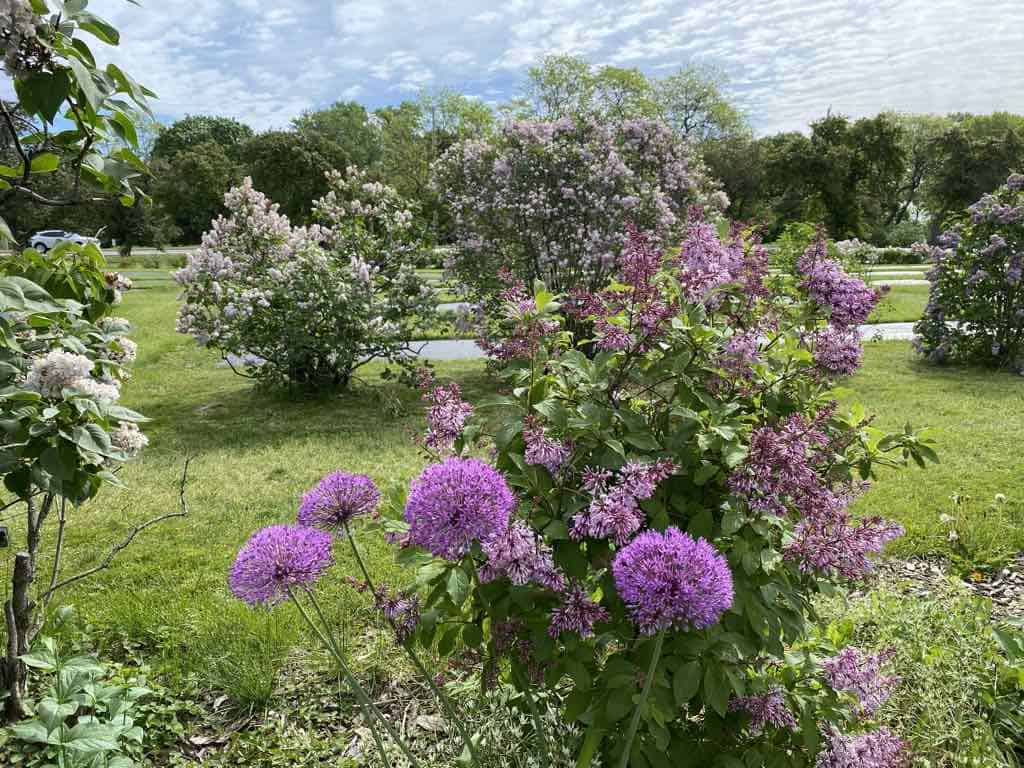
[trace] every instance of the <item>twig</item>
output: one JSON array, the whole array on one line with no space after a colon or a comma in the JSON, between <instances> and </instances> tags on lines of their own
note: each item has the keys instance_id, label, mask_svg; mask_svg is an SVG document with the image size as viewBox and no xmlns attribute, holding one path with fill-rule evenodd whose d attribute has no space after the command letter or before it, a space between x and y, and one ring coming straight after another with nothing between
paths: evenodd
<instances>
[{"instance_id":1,"label":"twig","mask_svg":"<svg viewBox=\"0 0 1024 768\"><path fill-rule=\"evenodd\" d=\"M181 478L179 482L179 511L162 514L133 527L122 541L115 545L98 564L80 573L56 583L41 596L41 600L48 600L53 593L60 589L90 576L109 567L116 556L130 545L136 536L147 528L172 518L187 517L189 513L186 496L186 488L188 471L192 456L188 456L185 461Z\"/></svg>"}]
</instances>

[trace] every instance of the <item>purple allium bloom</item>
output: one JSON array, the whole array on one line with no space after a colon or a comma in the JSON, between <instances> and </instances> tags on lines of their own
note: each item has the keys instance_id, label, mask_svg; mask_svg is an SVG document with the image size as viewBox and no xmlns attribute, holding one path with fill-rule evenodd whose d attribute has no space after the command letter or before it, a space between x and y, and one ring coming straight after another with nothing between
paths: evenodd
<instances>
[{"instance_id":1,"label":"purple allium bloom","mask_svg":"<svg viewBox=\"0 0 1024 768\"><path fill-rule=\"evenodd\" d=\"M380 492L368 476L352 474L339 471L327 475L313 488L303 496L297 516L299 525L317 528L329 531L339 529L355 517L375 512L380 499Z\"/></svg>"},{"instance_id":2,"label":"purple allium bloom","mask_svg":"<svg viewBox=\"0 0 1024 768\"><path fill-rule=\"evenodd\" d=\"M455 441L462 433L466 422L473 412L473 407L461 399L461 391L457 383L453 382L446 386L435 386L423 396L423 400L431 404L427 415L428 431L425 441L426 446L438 452L450 451Z\"/></svg>"},{"instance_id":3,"label":"purple allium bloom","mask_svg":"<svg viewBox=\"0 0 1024 768\"><path fill-rule=\"evenodd\" d=\"M695 539L672 526L663 533L648 531L641 534L616 554L612 566L615 585L633 621L642 633L650 635L669 628L685 631L702 628L716 623L733 602L733 588L732 577L725 557L704 539Z\"/></svg>"},{"instance_id":4,"label":"purple allium bloom","mask_svg":"<svg viewBox=\"0 0 1024 768\"><path fill-rule=\"evenodd\" d=\"M561 591L565 585L565 578L558 570L553 560L551 548L539 538L529 526L522 522L517 521L508 526L505 531L483 542L482 548L487 560L479 572L480 581L486 583L506 576L514 585L538 584L554 591Z\"/></svg>"},{"instance_id":5,"label":"purple allium bloom","mask_svg":"<svg viewBox=\"0 0 1024 768\"><path fill-rule=\"evenodd\" d=\"M543 427L536 417L529 416L524 421L523 435L525 446L525 460L527 464L543 466L554 476L571 456L571 445L567 442L546 437Z\"/></svg>"},{"instance_id":6,"label":"purple allium bloom","mask_svg":"<svg viewBox=\"0 0 1024 768\"><path fill-rule=\"evenodd\" d=\"M750 729L756 733L760 733L767 724L777 728L797 729L797 722L793 714L787 706L781 689L776 688L763 693L734 698L729 705L729 711L744 711L750 715Z\"/></svg>"},{"instance_id":7,"label":"purple allium bloom","mask_svg":"<svg viewBox=\"0 0 1024 768\"><path fill-rule=\"evenodd\" d=\"M374 597L375 607L383 613L393 627L396 637L396 641L403 646L411 637L418 627L420 619L420 603L418 595L404 596L397 593L393 594L384 586L379 586Z\"/></svg>"},{"instance_id":8,"label":"purple allium bloom","mask_svg":"<svg viewBox=\"0 0 1024 768\"><path fill-rule=\"evenodd\" d=\"M562 632L573 632L584 638L592 637L594 633L593 629L595 624L600 621L608 621L610 617L607 611L592 600L589 594L578 584L572 584L563 594L563 603L551 612L548 634L556 639Z\"/></svg>"},{"instance_id":9,"label":"purple allium bloom","mask_svg":"<svg viewBox=\"0 0 1024 768\"><path fill-rule=\"evenodd\" d=\"M815 768L902 768L910 763L906 743L886 728L881 728L875 731L853 736L844 735L835 732L827 734L828 743L818 755Z\"/></svg>"},{"instance_id":10,"label":"purple allium bloom","mask_svg":"<svg viewBox=\"0 0 1024 768\"><path fill-rule=\"evenodd\" d=\"M861 280L847 274L838 261L828 258L824 238L820 236L797 262L797 269L806 276L801 285L818 305L829 310L832 324L842 328L857 325L865 322L875 307L881 295L879 291L870 287Z\"/></svg>"},{"instance_id":11,"label":"purple allium bloom","mask_svg":"<svg viewBox=\"0 0 1024 768\"><path fill-rule=\"evenodd\" d=\"M822 662L826 679L833 689L854 694L859 702L859 715L863 717L873 715L878 709L891 695L900 681L899 677L882 674L882 667L895 656L895 650L891 649L877 654L867 654L854 647L846 647L837 655Z\"/></svg>"},{"instance_id":12,"label":"purple allium bloom","mask_svg":"<svg viewBox=\"0 0 1024 768\"><path fill-rule=\"evenodd\" d=\"M405 518L409 525L410 542L446 559L457 560L465 554L474 540L486 541L504 532L508 528L510 514L515 506L515 498L502 475L480 460L451 457L439 464L428 466L412 484L405 509Z\"/></svg>"},{"instance_id":13,"label":"purple allium bloom","mask_svg":"<svg viewBox=\"0 0 1024 768\"><path fill-rule=\"evenodd\" d=\"M859 333L855 328L840 329L830 326L812 334L810 338L815 364L827 376L847 376L853 374L861 365L863 349Z\"/></svg>"},{"instance_id":14,"label":"purple allium bloom","mask_svg":"<svg viewBox=\"0 0 1024 768\"><path fill-rule=\"evenodd\" d=\"M295 525L275 525L256 531L239 552L229 575L229 586L236 597L252 605L272 605L287 598L289 588L295 586L307 587L316 581L332 563L332 538L329 534L312 528Z\"/></svg>"},{"instance_id":15,"label":"purple allium bloom","mask_svg":"<svg viewBox=\"0 0 1024 768\"><path fill-rule=\"evenodd\" d=\"M650 464L630 462L621 469L618 480L614 485L609 485L611 475L605 471L585 470L583 485L594 497L587 510L574 516L571 532L572 538L611 538L619 545L625 544L633 534L643 526L645 515L638 501L650 498L656 490L657 484L675 472L675 466L671 461L662 459Z\"/></svg>"}]
</instances>

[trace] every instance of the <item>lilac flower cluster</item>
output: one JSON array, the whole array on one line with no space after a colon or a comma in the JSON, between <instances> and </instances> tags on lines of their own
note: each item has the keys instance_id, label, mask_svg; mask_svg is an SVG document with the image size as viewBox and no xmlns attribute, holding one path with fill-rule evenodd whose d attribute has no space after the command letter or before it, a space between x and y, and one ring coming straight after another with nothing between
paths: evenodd
<instances>
[{"instance_id":1,"label":"lilac flower cluster","mask_svg":"<svg viewBox=\"0 0 1024 768\"><path fill-rule=\"evenodd\" d=\"M554 591L561 591L565 586L565 578L558 570L553 560L551 548L537 537L535 532L525 523L518 521L482 542L482 549L487 560L478 573L480 580L485 583L501 578L507 578L515 585L534 583Z\"/></svg>"},{"instance_id":2,"label":"lilac flower cluster","mask_svg":"<svg viewBox=\"0 0 1024 768\"><path fill-rule=\"evenodd\" d=\"M445 559L456 560L465 554L473 541L486 542L508 529L510 515L516 504L515 498L502 475L480 460L451 457L441 463L428 466L412 484L405 508L405 518L409 525L409 541Z\"/></svg>"},{"instance_id":3,"label":"lilac flower cluster","mask_svg":"<svg viewBox=\"0 0 1024 768\"><path fill-rule=\"evenodd\" d=\"M456 439L462 434L466 423L473 413L473 407L462 400L461 389L457 383L452 382L446 386L438 385L433 387L423 395L423 400L431 405L427 414L428 428L425 444L431 449L438 452L450 451Z\"/></svg>"},{"instance_id":4,"label":"lilac flower cluster","mask_svg":"<svg viewBox=\"0 0 1024 768\"><path fill-rule=\"evenodd\" d=\"M525 445L525 460L528 465L544 466L554 477L568 460L572 452L572 447L569 442L546 437L543 426L536 417L529 416L524 420L523 437Z\"/></svg>"},{"instance_id":5,"label":"lilac flower cluster","mask_svg":"<svg viewBox=\"0 0 1024 768\"><path fill-rule=\"evenodd\" d=\"M796 561L802 571L815 571L828 575L836 575L849 580L863 579L873 568L869 555L880 553L887 543L903 535L903 527L877 516L854 519L846 507L849 501L849 495L836 494L834 506L817 509L797 523L794 540L783 550L785 559Z\"/></svg>"},{"instance_id":6,"label":"lilac flower cluster","mask_svg":"<svg viewBox=\"0 0 1024 768\"><path fill-rule=\"evenodd\" d=\"M381 494L369 476L338 471L327 475L313 488L302 497L296 521L301 525L331 531L340 529L355 517L375 513Z\"/></svg>"},{"instance_id":7,"label":"lilac flower cluster","mask_svg":"<svg viewBox=\"0 0 1024 768\"><path fill-rule=\"evenodd\" d=\"M781 729L797 729L797 723L796 718L788 707L781 689L776 688L763 693L734 698L730 701L729 710L746 712L750 717L750 728L755 733L760 733L766 725Z\"/></svg>"},{"instance_id":8,"label":"lilac flower cluster","mask_svg":"<svg viewBox=\"0 0 1024 768\"><path fill-rule=\"evenodd\" d=\"M593 497L588 509L574 516L570 533L573 538L610 538L618 544L624 544L643 526L645 515L638 502L650 498L654 493L658 484L675 472L675 466L670 460L662 459L652 463L628 462L619 472L618 478L613 484L611 473L605 470L588 470L584 475L584 488Z\"/></svg>"},{"instance_id":9,"label":"lilac flower cluster","mask_svg":"<svg viewBox=\"0 0 1024 768\"><path fill-rule=\"evenodd\" d=\"M548 632L551 637L556 638L563 632L573 632L585 639L593 636L596 623L610 620L610 614L602 607L593 601L588 593L579 584L572 584L562 593L562 604L551 612Z\"/></svg>"},{"instance_id":10,"label":"lilac flower cluster","mask_svg":"<svg viewBox=\"0 0 1024 768\"><path fill-rule=\"evenodd\" d=\"M374 598L374 606L381 611L394 629L397 642L402 645L409 641L419 625L420 619L420 601L418 595L404 596L398 593L391 593L386 586L382 585L377 588Z\"/></svg>"},{"instance_id":11,"label":"lilac flower cluster","mask_svg":"<svg viewBox=\"0 0 1024 768\"><path fill-rule=\"evenodd\" d=\"M686 238L682 246L679 259L680 281L687 299L694 303L705 303L712 307L718 303L713 293L718 289L738 279L744 265L743 251L728 247L721 242L716 227L695 213L691 218Z\"/></svg>"},{"instance_id":12,"label":"lilac flower cluster","mask_svg":"<svg viewBox=\"0 0 1024 768\"><path fill-rule=\"evenodd\" d=\"M847 376L853 374L861 365L863 350L859 331L855 328L839 328L830 326L812 333L809 339L815 363L823 375L830 377Z\"/></svg>"},{"instance_id":13,"label":"lilac flower cluster","mask_svg":"<svg viewBox=\"0 0 1024 768\"><path fill-rule=\"evenodd\" d=\"M875 654L868 654L854 647L846 647L839 654L824 661L822 665L829 685L835 690L851 693L857 698L859 715L864 717L873 715L891 695L900 682L900 677L882 674L882 669L895 655L894 649Z\"/></svg>"},{"instance_id":14,"label":"lilac flower cluster","mask_svg":"<svg viewBox=\"0 0 1024 768\"><path fill-rule=\"evenodd\" d=\"M684 631L699 629L716 623L733 602L733 584L726 558L704 539L695 539L671 526L665 532L645 531L617 553L612 564L614 582L632 620L641 633L650 635L665 629Z\"/></svg>"},{"instance_id":15,"label":"lilac flower cluster","mask_svg":"<svg viewBox=\"0 0 1024 768\"><path fill-rule=\"evenodd\" d=\"M824 235L820 235L797 262L797 269L806 276L800 285L818 305L829 310L831 324L843 329L866 322L881 296L881 292L870 287L861 280L847 274L839 262L828 257Z\"/></svg>"},{"instance_id":16,"label":"lilac flower cluster","mask_svg":"<svg viewBox=\"0 0 1024 768\"><path fill-rule=\"evenodd\" d=\"M307 527L292 525L275 525L256 531L239 552L229 575L229 585L233 594L249 604L269 606L288 598L289 590L294 587L309 588L332 563L332 538L330 534Z\"/></svg>"},{"instance_id":17,"label":"lilac flower cluster","mask_svg":"<svg viewBox=\"0 0 1024 768\"><path fill-rule=\"evenodd\" d=\"M479 335L477 343L492 360L501 361L529 358L534 355L545 338L557 332L560 326L557 320L540 316L537 311L535 302L526 289L525 284L504 267L497 274L505 286L499 295L503 313L503 331L501 339L492 338L484 317L478 327Z\"/></svg>"},{"instance_id":18,"label":"lilac flower cluster","mask_svg":"<svg viewBox=\"0 0 1024 768\"><path fill-rule=\"evenodd\" d=\"M827 733L827 744L817 757L815 768L903 768L909 764L909 756L906 743L885 727L878 730L858 735L845 735L835 732Z\"/></svg>"},{"instance_id":19,"label":"lilac flower cluster","mask_svg":"<svg viewBox=\"0 0 1024 768\"><path fill-rule=\"evenodd\" d=\"M90 377L94 364L88 357L54 348L45 355L34 360L25 380L25 388L37 392L44 397L60 400L63 390L78 385L81 381Z\"/></svg>"}]
</instances>

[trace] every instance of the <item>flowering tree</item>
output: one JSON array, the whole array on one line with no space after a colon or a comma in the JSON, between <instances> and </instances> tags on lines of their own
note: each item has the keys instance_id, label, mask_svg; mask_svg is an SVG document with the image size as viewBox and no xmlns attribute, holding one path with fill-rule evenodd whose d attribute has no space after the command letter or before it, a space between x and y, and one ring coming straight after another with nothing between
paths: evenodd
<instances>
[{"instance_id":1,"label":"flowering tree","mask_svg":"<svg viewBox=\"0 0 1024 768\"><path fill-rule=\"evenodd\" d=\"M261 382L316 388L347 386L354 370L375 359L398 360L410 352L409 340L426 328L433 314L434 294L416 275L411 257L417 246L411 227L412 214L391 188L367 180L357 169L349 168L347 175L329 174L330 193L314 205L320 224L295 228L249 180L224 195L229 217L216 220L197 251L174 277L184 288L184 303L178 314L178 331L193 335L201 344L218 350L234 367L239 364Z\"/></svg>"},{"instance_id":2,"label":"flowering tree","mask_svg":"<svg viewBox=\"0 0 1024 768\"><path fill-rule=\"evenodd\" d=\"M5 717L9 723L23 716L27 671L20 657L26 655L41 627L43 611L58 590L101 569L143 529L166 517L161 516L134 528L128 539L95 566L69 578L61 572L66 528L80 505L95 496L105 483L119 484L114 472L122 463L136 456L149 442L137 425L146 420L139 414L118 404L120 389L138 349L128 337L129 322L109 314L130 282L118 274L99 271L91 254L71 245L64 247L76 253L25 254L22 272L37 270L71 296L59 299L21 276L0 277L0 425L5 436L0 461L5 490L15 497L4 508L20 505L26 510L23 550L15 554L10 597L4 605L6 640L0 664L0 688L6 692ZM39 579L45 523L55 516L57 529L46 579ZM67 281L61 265L74 264L74 279ZM53 268L47 271L37 259L50 258Z\"/></svg>"},{"instance_id":3,"label":"flowering tree","mask_svg":"<svg viewBox=\"0 0 1024 768\"><path fill-rule=\"evenodd\" d=\"M689 204L707 201L708 181L688 145L663 124L645 119L630 120L611 125L566 118L553 122L508 122L493 141L469 140L455 145L435 164L433 184L453 210L459 246L446 267L480 299L493 297L502 287L496 275L504 267L531 288L540 279L555 293L581 286L592 291L605 284L615 269L626 238L626 224L631 222L659 242L680 229Z\"/></svg>"},{"instance_id":4,"label":"flowering tree","mask_svg":"<svg viewBox=\"0 0 1024 768\"><path fill-rule=\"evenodd\" d=\"M841 412L832 393L833 382L858 367L859 339L848 328L870 312L878 296L812 247L804 257L805 278L769 277L764 249L737 231L723 243L711 225L694 219L679 255L667 256L651 239L632 231L610 287L572 299L572 312L585 316L594 338L576 339L560 329L557 303L540 291L531 310L519 295L507 315L521 320L528 343L503 351L501 372L510 392L469 406L454 386L430 384L426 450L434 461L409 487L388 493L380 523L399 548L398 561L415 568L417 591L402 596L371 589L405 649L420 645L445 658L475 658L485 688L502 679L516 688L534 720L542 764L550 764L552 734L544 731L540 708L554 705L585 730L576 763L620 766L743 765L895 768L906 763L906 748L898 736L870 721L898 681L885 674L886 659L809 640L806 624L813 596L833 584L862 579L871 569L871 556L902 531L882 518L853 518L848 507L878 468L935 458L922 433L881 434L859 408ZM316 529L339 532L358 556L350 522L376 511L376 500L364 480L328 480L301 505L299 524L280 537L300 549ZM262 566L231 583L239 597L260 603L265 593L316 603L313 586L330 564L329 540L323 538L314 567L279 554L290 546L261 547ZM360 589L373 584L362 560ZM470 736L464 758L476 759Z\"/></svg>"},{"instance_id":5,"label":"flowering tree","mask_svg":"<svg viewBox=\"0 0 1024 768\"><path fill-rule=\"evenodd\" d=\"M937 246L917 245L915 249L930 256L934 265L927 275L931 285L924 318L915 326L917 350L932 362L940 363L949 360L972 362L1013 369L1024 374L1024 175L1014 174L995 192L984 196L968 209L969 218L941 237Z\"/></svg>"}]
</instances>

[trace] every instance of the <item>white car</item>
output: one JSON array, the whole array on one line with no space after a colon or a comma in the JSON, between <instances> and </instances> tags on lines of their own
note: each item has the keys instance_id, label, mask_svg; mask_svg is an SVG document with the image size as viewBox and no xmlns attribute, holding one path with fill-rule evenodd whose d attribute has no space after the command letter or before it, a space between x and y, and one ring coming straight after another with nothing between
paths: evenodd
<instances>
[{"instance_id":1,"label":"white car","mask_svg":"<svg viewBox=\"0 0 1024 768\"><path fill-rule=\"evenodd\" d=\"M99 238L85 236L78 233L59 230L46 230L35 233L29 240L30 247L44 253L64 242L69 242L81 245L92 244L99 247L100 243Z\"/></svg>"}]
</instances>

